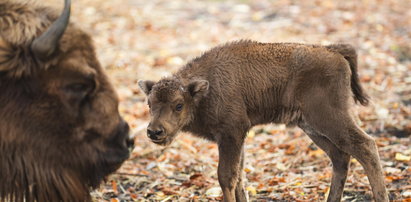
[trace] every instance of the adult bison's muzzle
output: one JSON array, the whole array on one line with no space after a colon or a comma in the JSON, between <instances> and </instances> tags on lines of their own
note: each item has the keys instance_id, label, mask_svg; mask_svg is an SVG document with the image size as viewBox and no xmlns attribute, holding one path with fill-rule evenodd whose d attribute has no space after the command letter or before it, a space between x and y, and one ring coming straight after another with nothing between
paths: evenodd
<instances>
[{"instance_id":1,"label":"adult bison's muzzle","mask_svg":"<svg viewBox=\"0 0 411 202\"><path fill-rule=\"evenodd\" d=\"M135 138L135 134L129 134L129 124L128 126L127 122L123 121L124 123L123 127L123 131L128 131L124 133L127 133L128 135L126 139L126 146L127 146L129 151L132 152L134 148L135 144L134 146Z\"/></svg>"},{"instance_id":2,"label":"adult bison's muzzle","mask_svg":"<svg viewBox=\"0 0 411 202\"><path fill-rule=\"evenodd\" d=\"M134 136L129 134L130 130L128 123L123 120L121 120L112 136L114 137L112 140L108 140L107 142L113 150L117 150L120 155L119 156L121 160L122 161L126 160L129 156L129 154L134 148Z\"/></svg>"},{"instance_id":3,"label":"adult bison's muzzle","mask_svg":"<svg viewBox=\"0 0 411 202\"><path fill-rule=\"evenodd\" d=\"M109 142L115 142L120 146L124 148L128 148L132 149L134 146L134 137L129 135L130 128L128 124L128 123L123 120L121 120L116 129L113 135L113 136L115 140L111 141L109 139Z\"/></svg>"},{"instance_id":4,"label":"adult bison's muzzle","mask_svg":"<svg viewBox=\"0 0 411 202\"><path fill-rule=\"evenodd\" d=\"M101 154L101 160L100 164L104 165L105 170L103 176L103 177L113 172L119 168L123 162L129 158L130 153L134 147L134 137L129 135L129 131L130 131L128 123L122 120L117 126L115 130L111 136L112 138L106 140L107 150Z\"/></svg>"}]
</instances>

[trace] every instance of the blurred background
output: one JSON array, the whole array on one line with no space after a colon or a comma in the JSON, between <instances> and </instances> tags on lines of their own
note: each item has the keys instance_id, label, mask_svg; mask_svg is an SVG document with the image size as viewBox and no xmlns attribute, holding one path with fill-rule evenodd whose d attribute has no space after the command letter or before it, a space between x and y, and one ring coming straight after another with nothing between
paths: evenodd
<instances>
[{"instance_id":1,"label":"blurred background","mask_svg":"<svg viewBox=\"0 0 411 202\"><path fill-rule=\"evenodd\" d=\"M319 0L241 0L235 1L209 0L205 1L187 0L73 0L71 21L84 29L93 36L99 58L118 90L121 99L120 110L132 127L132 133L137 134L136 147L131 157L118 172L108 178L106 183L93 193L94 201L206 201L221 200L221 192L217 179L217 169L218 157L216 145L183 133L166 149L150 142L145 133L148 120L148 110L143 93L139 91L136 82L140 79L158 79L171 74L191 59L216 45L239 39L250 39L262 42L290 42L324 44L337 43L350 43L358 50L359 71L361 82L372 100L371 106L363 107L353 104L353 113L358 114L358 122L365 131L376 138L386 176L387 185L392 201L411 201L411 60L411 0L349 0L341 1ZM298 129L289 129L282 125L257 126L249 132L246 144L246 185L251 201L321 201L327 196L332 171L331 164L327 156L312 143L310 139ZM362 168L356 160L352 159L344 194L343 201L372 201L369 184ZM47 0L40 3L62 8L62 0Z\"/></svg>"}]
</instances>

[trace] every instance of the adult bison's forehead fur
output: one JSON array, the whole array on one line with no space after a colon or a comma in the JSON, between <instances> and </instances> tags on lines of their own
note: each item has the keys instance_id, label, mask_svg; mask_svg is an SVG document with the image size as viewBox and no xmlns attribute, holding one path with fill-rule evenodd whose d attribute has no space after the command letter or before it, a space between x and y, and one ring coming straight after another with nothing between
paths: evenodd
<instances>
[{"instance_id":1,"label":"adult bison's forehead fur","mask_svg":"<svg viewBox=\"0 0 411 202\"><path fill-rule=\"evenodd\" d=\"M118 113L118 98L113 88L98 62L90 36L72 24L68 25L51 56L39 59L30 46L32 42L48 29L58 17L54 10L27 4L21 4L6 0L0 2L0 180L0 200L23 201L90 201L89 189L98 185L104 177L116 170L129 155L127 147L128 133L128 126Z\"/></svg>"}]
</instances>

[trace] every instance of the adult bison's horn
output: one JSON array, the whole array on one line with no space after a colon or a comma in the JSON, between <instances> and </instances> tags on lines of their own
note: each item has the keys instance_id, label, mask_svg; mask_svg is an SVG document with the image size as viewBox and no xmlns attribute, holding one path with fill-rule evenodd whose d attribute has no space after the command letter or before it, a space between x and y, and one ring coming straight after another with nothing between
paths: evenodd
<instances>
[{"instance_id":1,"label":"adult bison's horn","mask_svg":"<svg viewBox=\"0 0 411 202\"><path fill-rule=\"evenodd\" d=\"M56 50L60 39L64 33L69 22L71 6L71 0L65 0L64 10L60 16L48 29L32 42L31 49L35 56L39 59L44 61L48 59Z\"/></svg>"}]
</instances>

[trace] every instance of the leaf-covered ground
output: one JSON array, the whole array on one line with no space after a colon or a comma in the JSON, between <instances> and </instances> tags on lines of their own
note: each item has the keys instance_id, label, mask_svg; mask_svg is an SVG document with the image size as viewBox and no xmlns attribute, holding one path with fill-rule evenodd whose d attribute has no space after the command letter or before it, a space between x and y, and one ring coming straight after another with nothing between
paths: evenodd
<instances>
[{"instance_id":1,"label":"leaf-covered ground","mask_svg":"<svg viewBox=\"0 0 411 202\"><path fill-rule=\"evenodd\" d=\"M311 1L271 0L207 1L185 0L83 0L73 2L72 20L93 35L100 60L117 88L121 99L120 110L132 127L132 133L137 135L135 148L130 159L97 190L92 193L95 201L198 201L221 200L221 192L217 179L218 152L215 144L182 133L167 149L151 143L145 135L148 113L143 94L138 90L136 81L140 79L158 79L175 71L189 60L215 45L239 39L251 39L263 42L293 42L327 44L332 43L350 43L358 49L360 78L373 103L368 107L353 106L353 113L358 114L358 122L367 133L375 137L378 144L388 190L393 201L411 201L411 49L411 2L407 0L351 0L341 1L319 0ZM312 143L310 139L297 128L289 129L281 125L257 126L250 131L246 143L246 185L251 201L321 201L327 196L332 169L328 157ZM344 194L343 201L371 201L370 186L362 168L356 160L352 159ZM47 0L49 4L60 7L61 1Z\"/></svg>"}]
</instances>

